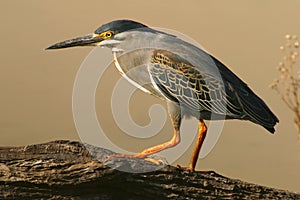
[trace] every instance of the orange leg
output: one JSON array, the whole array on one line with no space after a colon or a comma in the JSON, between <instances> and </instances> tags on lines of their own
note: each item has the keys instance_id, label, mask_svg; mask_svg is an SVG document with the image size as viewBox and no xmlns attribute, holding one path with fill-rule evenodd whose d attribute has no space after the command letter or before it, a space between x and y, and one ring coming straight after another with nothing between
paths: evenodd
<instances>
[{"instance_id":1,"label":"orange leg","mask_svg":"<svg viewBox=\"0 0 300 200\"><path fill-rule=\"evenodd\" d=\"M139 153L133 155L121 154L116 154L109 156L112 157L118 157L135 158L143 158L147 157L147 156L161 151L168 148L176 146L180 141L180 133L178 129L174 129L174 134L171 140L162 144L148 148Z\"/></svg>"},{"instance_id":2,"label":"orange leg","mask_svg":"<svg viewBox=\"0 0 300 200\"><path fill-rule=\"evenodd\" d=\"M115 154L108 157L116 157L135 158L144 158L148 156L149 155L154 154L163 150L169 148L176 146L180 141L180 133L181 115L181 111L180 106L176 103L169 101L168 103L167 101L168 110L174 129L174 134L171 140L162 144L151 147L146 149L141 152L134 155L119 154ZM157 164L158 161L154 161L156 160L149 158L144 159Z\"/></svg>"},{"instance_id":3,"label":"orange leg","mask_svg":"<svg viewBox=\"0 0 300 200\"><path fill-rule=\"evenodd\" d=\"M199 125L198 132L198 137L195 148L192 155L189 165L187 169L188 170L194 171L195 169L196 164L198 159L199 153L201 148L207 132L207 128L203 120L199 120L198 127Z\"/></svg>"}]
</instances>

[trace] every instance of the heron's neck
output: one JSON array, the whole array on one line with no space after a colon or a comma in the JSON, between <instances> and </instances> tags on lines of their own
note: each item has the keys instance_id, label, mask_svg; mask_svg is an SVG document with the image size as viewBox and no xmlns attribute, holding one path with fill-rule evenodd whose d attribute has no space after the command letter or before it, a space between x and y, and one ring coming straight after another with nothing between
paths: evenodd
<instances>
[{"instance_id":1,"label":"heron's neck","mask_svg":"<svg viewBox=\"0 0 300 200\"><path fill-rule=\"evenodd\" d=\"M114 51L112 51L113 55L113 58L115 66L121 75L124 76L125 74L119 62L118 63L117 55L117 51L112 50Z\"/></svg>"}]
</instances>

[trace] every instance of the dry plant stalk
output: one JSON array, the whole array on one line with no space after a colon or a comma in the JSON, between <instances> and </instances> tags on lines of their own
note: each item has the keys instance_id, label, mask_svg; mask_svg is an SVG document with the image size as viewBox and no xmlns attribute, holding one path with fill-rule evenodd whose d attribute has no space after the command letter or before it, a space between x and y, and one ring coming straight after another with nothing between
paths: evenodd
<instances>
[{"instance_id":1,"label":"dry plant stalk","mask_svg":"<svg viewBox=\"0 0 300 200\"><path fill-rule=\"evenodd\" d=\"M296 66L297 59L299 55L298 51L299 45L299 41L297 36L286 35L285 37L286 41L285 45L281 46L280 49L284 54L282 62L279 62L278 70L280 74L279 78L275 79L270 86L271 89L275 90L287 106L293 113L294 117L294 122L296 126L298 133L298 140L300 144L300 90L299 92L300 86L300 68L297 69Z\"/></svg>"}]
</instances>

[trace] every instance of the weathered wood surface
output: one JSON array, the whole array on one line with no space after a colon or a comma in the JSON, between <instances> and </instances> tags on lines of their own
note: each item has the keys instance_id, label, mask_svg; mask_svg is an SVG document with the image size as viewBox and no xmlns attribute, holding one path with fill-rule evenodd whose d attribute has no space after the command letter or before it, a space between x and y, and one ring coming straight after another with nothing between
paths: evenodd
<instances>
[{"instance_id":1,"label":"weathered wood surface","mask_svg":"<svg viewBox=\"0 0 300 200\"><path fill-rule=\"evenodd\" d=\"M0 199L110 199L300 199L300 194L293 193L248 183L238 180L225 177L213 172L204 173L183 171L174 167L166 165L162 168L152 172L146 173L128 173L108 167L107 164L119 169L134 170L152 170L150 169L161 167L139 159L107 159L107 155L114 153L111 151L89 145L84 145L78 142L64 141L55 141L43 144L31 145L23 147L0 147Z\"/></svg>"}]
</instances>

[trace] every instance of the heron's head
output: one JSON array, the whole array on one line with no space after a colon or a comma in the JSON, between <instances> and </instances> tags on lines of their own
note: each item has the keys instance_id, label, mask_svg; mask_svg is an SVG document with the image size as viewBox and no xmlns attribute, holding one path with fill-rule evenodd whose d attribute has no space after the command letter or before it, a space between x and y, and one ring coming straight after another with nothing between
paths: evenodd
<instances>
[{"instance_id":1,"label":"heron's head","mask_svg":"<svg viewBox=\"0 0 300 200\"><path fill-rule=\"evenodd\" d=\"M123 39L115 37L120 33L121 33L135 29L147 27L146 25L141 24L141 23L130 20L116 20L103 25L94 31L95 32L84 36L71 39L60 42L53 45L47 48L48 49L57 49L73 47L78 46L100 46L113 48L113 47L122 42L122 40Z\"/></svg>"}]
</instances>

